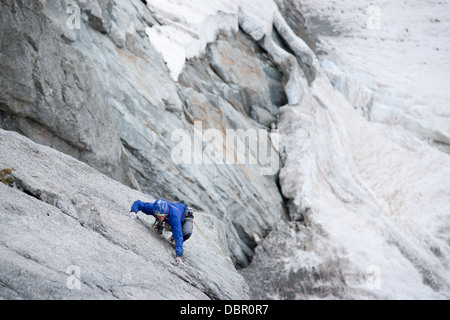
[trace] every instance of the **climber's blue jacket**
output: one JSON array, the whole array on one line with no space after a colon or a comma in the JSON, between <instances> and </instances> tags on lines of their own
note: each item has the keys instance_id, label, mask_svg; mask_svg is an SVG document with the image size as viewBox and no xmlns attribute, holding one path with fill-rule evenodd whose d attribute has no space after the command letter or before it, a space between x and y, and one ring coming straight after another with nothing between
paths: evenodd
<instances>
[{"instance_id":1,"label":"climber's blue jacket","mask_svg":"<svg viewBox=\"0 0 450 320\"><path fill-rule=\"evenodd\" d=\"M187 210L186 206L180 203L169 203L169 211L167 216L164 221L170 225L172 230L174 241L175 239L175 249L177 257L181 257L183 253L183 236L182 227L181 223L185 220ZM145 214L155 216L153 209L154 203L143 202L137 199L133 204L130 211L136 212L141 211Z\"/></svg>"}]
</instances>

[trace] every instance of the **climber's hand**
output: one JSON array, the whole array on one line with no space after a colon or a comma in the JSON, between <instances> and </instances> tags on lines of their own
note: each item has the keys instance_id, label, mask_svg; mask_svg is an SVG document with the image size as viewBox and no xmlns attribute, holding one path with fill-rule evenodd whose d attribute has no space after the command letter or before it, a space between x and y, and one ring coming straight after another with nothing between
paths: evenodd
<instances>
[{"instance_id":1,"label":"climber's hand","mask_svg":"<svg viewBox=\"0 0 450 320\"><path fill-rule=\"evenodd\" d=\"M130 212L130 216L132 219L136 219L137 217L137 213L132 211Z\"/></svg>"},{"instance_id":2,"label":"climber's hand","mask_svg":"<svg viewBox=\"0 0 450 320\"><path fill-rule=\"evenodd\" d=\"M183 266L183 262L181 258L182 257L177 257L175 258L177 265L177 266L181 267Z\"/></svg>"}]
</instances>

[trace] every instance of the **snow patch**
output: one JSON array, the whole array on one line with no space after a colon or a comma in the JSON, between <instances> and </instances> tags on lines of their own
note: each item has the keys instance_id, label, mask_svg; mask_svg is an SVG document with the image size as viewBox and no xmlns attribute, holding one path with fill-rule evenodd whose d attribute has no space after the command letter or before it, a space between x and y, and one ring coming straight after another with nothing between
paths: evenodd
<instances>
[{"instance_id":1,"label":"snow patch","mask_svg":"<svg viewBox=\"0 0 450 320\"><path fill-rule=\"evenodd\" d=\"M161 25L146 28L150 41L162 56L168 67L172 78L176 81L184 67L186 59L198 57L204 52L207 44L215 41L219 33L237 32L239 28L239 23L243 24L247 30L252 30L250 35L259 40L266 34L271 34L274 13L278 9L272 0L232 0L228 1L210 0L183 1L177 0L149 0L147 5Z\"/></svg>"}]
</instances>

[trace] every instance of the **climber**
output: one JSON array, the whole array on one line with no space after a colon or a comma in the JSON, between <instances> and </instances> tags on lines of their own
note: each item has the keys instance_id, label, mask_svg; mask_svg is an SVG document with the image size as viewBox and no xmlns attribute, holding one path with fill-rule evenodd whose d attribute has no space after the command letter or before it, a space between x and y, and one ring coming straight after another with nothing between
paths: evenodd
<instances>
[{"instance_id":1,"label":"climber","mask_svg":"<svg viewBox=\"0 0 450 320\"><path fill-rule=\"evenodd\" d=\"M175 241L176 262L179 266L182 265L183 242L189 239L192 233L193 227L193 210L187 206L183 200L177 203L170 203L163 199L158 199L153 203L143 202L139 200L135 201L131 207L130 216L131 218L136 219L138 211L141 211L146 214L154 216L159 222L163 222L168 224L171 226L172 234L171 241Z\"/></svg>"}]
</instances>

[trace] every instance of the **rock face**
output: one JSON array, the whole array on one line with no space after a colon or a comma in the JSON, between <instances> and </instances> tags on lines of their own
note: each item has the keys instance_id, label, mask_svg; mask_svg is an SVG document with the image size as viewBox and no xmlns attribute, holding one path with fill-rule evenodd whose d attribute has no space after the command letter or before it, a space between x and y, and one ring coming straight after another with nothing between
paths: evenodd
<instances>
[{"instance_id":1,"label":"rock face","mask_svg":"<svg viewBox=\"0 0 450 320\"><path fill-rule=\"evenodd\" d=\"M0 296L4 299L248 299L248 286L232 265L208 246L196 230L184 247L185 268L175 266L173 245L168 241L169 234L157 235L152 226L154 218L140 213L137 220L133 220L127 215L134 200L153 201L156 200L105 176L87 165L53 149L38 145L18 134L0 129L0 141L2 148L0 167L13 169L8 186L0 182L0 214ZM224 224L211 215L203 212L196 212L197 223L206 236L228 254Z\"/></svg>"},{"instance_id":2,"label":"rock face","mask_svg":"<svg viewBox=\"0 0 450 320\"><path fill-rule=\"evenodd\" d=\"M269 129L275 124L279 106L285 103L281 74L257 44L241 32L225 35L209 45L204 57L192 59L180 75L178 83L173 81L165 63L150 42L145 29L157 24L148 8L140 1L78 1L80 29L76 25L76 11L72 12L69 1L40 1L30 6L20 1L2 4L2 23L6 25L2 58L7 72L2 73L1 127L19 132L39 143L46 144L85 162L111 177L151 195L176 200L187 199L192 206L210 213L224 221L229 235L227 239L235 263L242 267L250 263L257 239L264 237L271 229L277 219L284 216L284 205L276 181L280 161L274 148L272 154L274 170L268 175L261 175L259 154L262 150L250 134ZM200 138L195 160L180 163L174 160L173 151L180 143L176 132L181 131L193 139L195 134L210 129L220 130L224 142L222 147L205 137ZM225 150L224 158L254 157L257 165L247 166L245 161L233 161L231 165L211 160L205 151L212 145ZM235 130L237 143L244 142L244 149L226 148L226 129ZM21 39L12 46L6 44L9 36ZM245 138L254 140L245 147ZM28 36L27 28L35 31ZM27 20L25 30L21 22ZM270 152L270 138L267 134Z\"/></svg>"},{"instance_id":3,"label":"rock face","mask_svg":"<svg viewBox=\"0 0 450 320\"><path fill-rule=\"evenodd\" d=\"M387 1L377 7L358 0L338 4L305 0L149 1L86 0L36 1L1 1L0 62L0 128L12 130L50 148L40 146L16 134L1 130L0 166L2 195L1 276L2 297L97 298L251 298L274 299L334 298L448 298L450 294L449 271L449 211L448 102L448 47L446 16L431 19L420 13L426 8L432 16L445 12L442 2L425 7L413 1L401 5ZM186 244L188 268L181 270L171 265L173 247L153 234L146 216L131 222L126 214L135 198L185 200L198 211L199 224L233 261L240 275L195 234ZM411 12L401 19L409 28L398 30L398 12ZM421 37L427 38L427 47L414 54ZM157 280L144 277L156 268L161 276ZM126 270L138 264L138 279ZM70 290L80 277L82 289ZM392 48L408 56L392 54ZM420 62L425 56L436 62ZM168 281L178 290L169 290Z\"/></svg>"},{"instance_id":4,"label":"rock face","mask_svg":"<svg viewBox=\"0 0 450 320\"><path fill-rule=\"evenodd\" d=\"M71 155L83 161L114 178L131 186L133 180L124 151L119 139L118 131L105 97L105 91L95 65L78 50L65 43L56 29L49 19L45 19L39 2L13 1L11 2L2 2L1 19L1 37L2 41L0 61L2 67L0 101L0 123L2 128L18 131L40 143L48 145Z\"/></svg>"}]
</instances>

